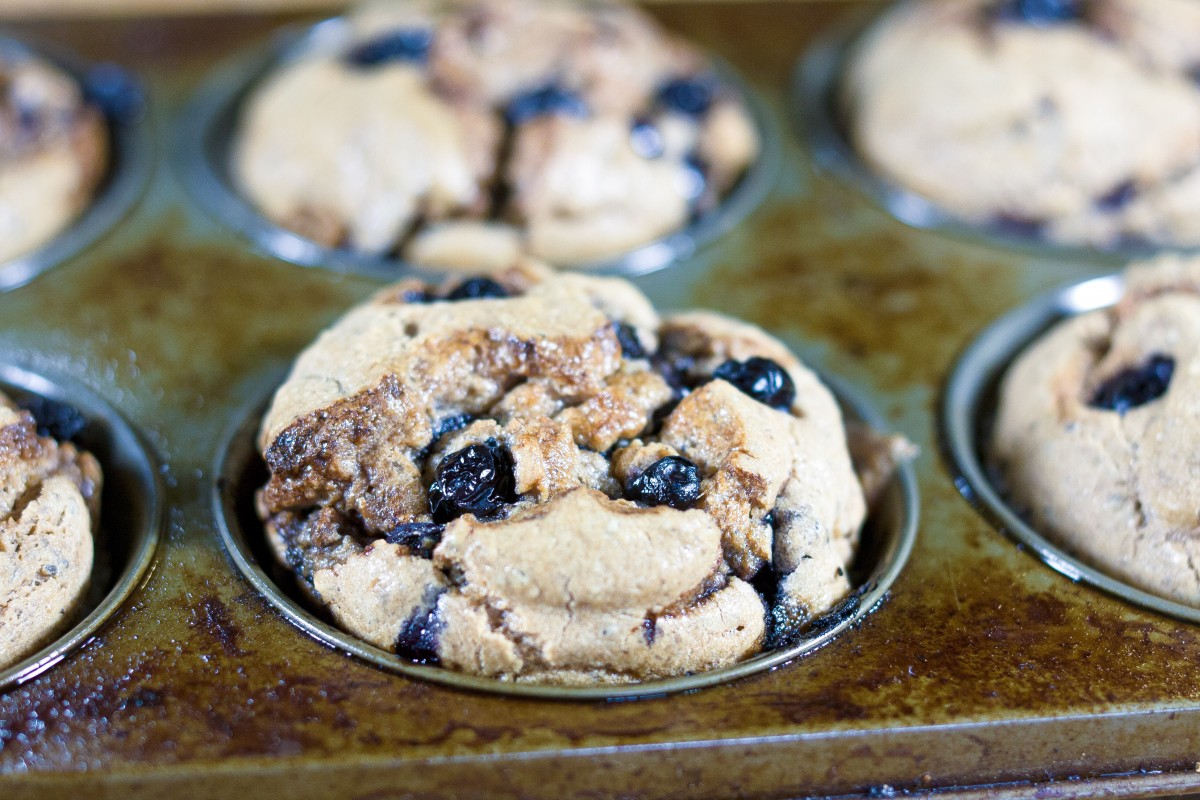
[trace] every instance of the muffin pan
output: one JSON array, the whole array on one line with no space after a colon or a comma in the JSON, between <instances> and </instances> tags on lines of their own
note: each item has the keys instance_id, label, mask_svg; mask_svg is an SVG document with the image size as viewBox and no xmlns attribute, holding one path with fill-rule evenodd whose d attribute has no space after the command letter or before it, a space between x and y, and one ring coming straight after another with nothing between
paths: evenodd
<instances>
[{"instance_id":1,"label":"muffin pan","mask_svg":"<svg viewBox=\"0 0 1200 800\"><path fill-rule=\"evenodd\" d=\"M146 577L152 564L161 518L161 501L157 467L137 434L111 405L80 385L30 370L16 363L0 361L0 390L19 405L36 397L70 405L81 413L86 423L79 435L78 445L98 458L104 475L99 528L95 541L95 559L91 586L76 624L52 642L17 663L0 670L0 690L15 686L39 676L89 641L121 607Z\"/></svg>"},{"instance_id":2,"label":"muffin pan","mask_svg":"<svg viewBox=\"0 0 1200 800\"><path fill-rule=\"evenodd\" d=\"M6 799L101 790L128 797L159 797L174 791L289 797L707 797L890 796L927 790L959 797L1152 796L1200 790L1199 632L1192 623L1136 605L1048 568L1032 546L1011 542L957 492L961 479L938 456L938 403L957 358L987 325L1055 286L1109 274L1115 266L1080 254L902 225L852 180L815 170L799 136L786 136L768 197L728 233L636 283L659 308L707 306L766 326L823 373L835 376L924 451L912 469L922 511L913 551L880 605L813 652L725 683L622 702L510 696L435 682L349 654L345 645L304 631L302 606L237 561L253 564L228 516L229 500L245 503L246 434L235 435L297 352L350 305L377 290L383 281L357 272L301 268L253 250L243 235L206 215L171 171L162 168L129 219L91 249L0 298L0 344L13 360L102 397L141 430L160 466L165 519L155 569L88 641L48 670L0 693L0 792ZM196 91L231 53L257 48L292 18L242 17L27 25L14 32L75 47L91 60L119 59L147 82L159 151L178 157L180 124ZM664 23L728 60L764 102L768 123L795 113L789 77L810 39L845 19L848 3L719 3L652 7ZM884 522L902 518L896 501ZM906 477L892 491L905 501Z\"/></svg>"},{"instance_id":3,"label":"muffin pan","mask_svg":"<svg viewBox=\"0 0 1200 800\"><path fill-rule=\"evenodd\" d=\"M0 35L0 53L19 55L32 53L65 70L99 103L105 116L110 151L108 168L88 206L56 237L37 249L0 264L0 291L10 290L26 283L48 269L81 253L121 220L137 200L144 188L154 162L154 149L143 111L143 90L137 81L123 69L109 64L89 64L53 47L43 47Z\"/></svg>"},{"instance_id":4,"label":"muffin pan","mask_svg":"<svg viewBox=\"0 0 1200 800\"><path fill-rule=\"evenodd\" d=\"M400 259L359 253L348 249L326 247L266 220L237 189L230 174L232 145L242 103L265 76L310 52L343 48L351 32L344 18L330 18L309 27L297 26L276 34L268 46L256 46L220 65L199 89L181 118L176 134L176 162L195 199L207 212L239 232L262 251L296 264L394 279L413 270ZM716 61L717 71L723 82L732 86L744 99L758 129L761 145L759 157L714 210L698 216L683 228L630 251L617 259L581 265L573 269L600 274L640 275L658 270L686 257L736 226L764 198L779 167L780 137L762 101L727 64Z\"/></svg>"}]
</instances>

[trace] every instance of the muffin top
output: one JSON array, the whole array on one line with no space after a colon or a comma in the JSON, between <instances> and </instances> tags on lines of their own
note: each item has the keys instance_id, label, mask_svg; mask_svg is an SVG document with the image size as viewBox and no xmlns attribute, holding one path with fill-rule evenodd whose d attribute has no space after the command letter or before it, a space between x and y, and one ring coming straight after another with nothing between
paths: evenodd
<instances>
[{"instance_id":1,"label":"muffin top","mask_svg":"<svg viewBox=\"0 0 1200 800\"><path fill-rule=\"evenodd\" d=\"M0 51L0 264L41 246L68 225L88 203L106 168L108 143L102 112L86 100L74 79L56 67L34 56Z\"/></svg>"},{"instance_id":2,"label":"muffin top","mask_svg":"<svg viewBox=\"0 0 1200 800\"><path fill-rule=\"evenodd\" d=\"M89 586L93 561L93 537L99 518L101 471L95 458L68 442L57 443L28 410L21 410L0 392L0 670L20 660L72 623ZM53 416L61 410L57 404L43 405Z\"/></svg>"},{"instance_id":3,"label":"muffin top","mask_svg":"<svg viewBox=\"0 0 1200 800\"><path fill-rule=\"evenodd\" d=\"M417 282L400 283L347 313L300 355L263 419L259 444L271 475L257 501L276 555L344 629L380 647L473 674L560 683L639 680L716 668L790 641L852 589L847 573L865 514L864 490L852 466L840 409L828 390L784 346L753 326L704 311L660 317L639 292L626 282L520 268L434 290Z\"/></svg>"},{"instance_id":4,"label":"muffin top","mask_svg":"<svg viewBox=\"0 0 1200 800\"><path fill-rule=\"evenodd\" d=\"M560 0L463 0L433 3L414 1L367 5L349 14L343 40L314 47L264 79L242 107L233 159L234 177L242 192L272 221L327 246L340 246L370 254L398 253L428 266L504 266L522 252L565 265L607 259L658 238L715 206L758 154L758 136L741 100L698 51L667 34L643 12L610 1L582 4Z\"/></svg>"},{"instance_id":5,"label":"muffin top","mask_svg":"<svg viewBox=\"0 0 1200 800\"><path fill-rule=\"evenodd\" d=\"M1194 606L1200 606L1200 526L1195 515L1200 502L1196 455L1200 450L1200 261L1168 257L1128 269L1124 297L1115 307L1074 317L1053 328L1022 354L1004 377L991 449L1012 498L1027 511L1034 524L1097 566L1151 592Z\"/></svg>"},{"instance_id":6,"label":"muffin top","mask_svg":"<svg viewBox=\"0 0 1200 800\"><path fill-rule=\"evenodd\" d=\"M842 86L851 137L860 155L882 175L970 222L1020 226L1056 241L1105 247L1129 240L1166 244L1200 244L1200 92L1194 78L1200 55L1200 8L1191 0L1056 0L920 0L903 4L883 16L854 49Z\"/></svg>"}]
</instances>

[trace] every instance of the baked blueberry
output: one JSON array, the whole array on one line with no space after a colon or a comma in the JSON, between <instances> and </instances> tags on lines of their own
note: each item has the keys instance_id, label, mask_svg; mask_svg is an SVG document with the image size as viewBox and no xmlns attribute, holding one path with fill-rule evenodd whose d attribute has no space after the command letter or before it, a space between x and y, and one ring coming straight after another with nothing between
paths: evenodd
<instances>
[{"instance_id":1,"label":"baked blueberry","mask_svg":"<svg viewBox=\"0 0 1200 800\"><path fill-rule=\"evenodd\" d=\"M438 600L441 594L430 591L424 599L425 603L424 607L418 608L402 627L395 642L395 650L397 654L421 664L439 664L437 652L438 639L444 624L438 612Z\"/></svg>"},{"instance_id":2,"label":"baked blueberry","mask_svg":"<svg viewBox=\"0 0 1200 800\"><path fill-rule=\"evenodd\" d=\"M701 200L705 193L707 186L707 165L697 156L693 154L686 157L682 163L681 183L680 188L681 194L694 204Z\"/></svg>"},{"instance_id":3,"label":"baked blueberry","mask_svg":"<svg viewBox=\"0 0 1200 800\"><path fill-rule=\"evenodd\" d=\"M623 357L631 359L642 359L647 355L635 329L630 325L619 321L613 323L614 330L621 347Z\"/></svg>"},{"instance_id":4,"label":"baked blueberry","mask_svg":"<svg viewBox=\"0 0 1200 800\"><path fill-rule=\"evenodd\" d=\"M680 456L668 456L654 462L626 486L626 497L631 500L653 506L665 505L681 510L689 508L699 500L701 492L701 484L698 468L694 463Z\"/></svg>"},{"instance_id":5,"label":"baked blueberry","mask_svg":"<svg viewBox=\"0 0 1200 800\"><path fill-rule=\"evenodd\" d=\"M995 9L996 17L1003 20L1016 21L1034 25L1047 25L1073 21L1082 17L1083 0L1002 0Z\"/></svg>"},{"instance_id":6,"label":"baked blueberry","mask_svg":"<svg viewBox=\"0 0 1200 800\"><path fill-rule=\"evenodd\" d=\"M661 132L657 125L649 119L644 117L637 117L633 122L630 132L630 144L635 153L646 159L654 159L662 156L665 149L665 142Z\"/></svg>"},{"instance_id":7,"label":"baked blueberry","mask_svg":"<svg viewBox=\"0 0 1200 800\"><path fill-rule=\"evenodd\" d=\"M469 446L448 455L440 464L428 493L430 511L436 523L446 523L467 513L482 517L491 516L516 500L514 489L514 468L511 453L495 439L489 439L483 444Z\"/></svg>"},{"instance_id":8,"label":"baked blueberry","mask_svg":"<svg viewBox=\"0 0 1200 800\"><path fill-rule=\"evenodd\" d=\"M69 441L78 436L86 426L86 420L76 408L68 404L42 397L33 397L19 405L33 415L39 436L50 437L60 441Z\"/></svg>"},{"instance_id":9,"label":"baked blueberry","mask_svg":"<svg viewBox=\"0 0 1200 800\"><path fill-rule=\"evenodd\" d=\"M543 115L558 114L569 116L582 117L587 115L588 109L581 97L572 91L556 85L548 85L518 96L511 101L505 114L510 124L516 126Z\"/></svg>"},{"instance_id":10,"label":"baked blueberry","mask_svg":"<svg viewBox=\"0 0 1200 800\"><path fill-rule=\"evenodd\" d=\"M354 66L368 68L391 62L401 62L424 63L427 59L433 36L432 30L424 28L405 28L390 31L356 46L346 56L347 61Z\"/></svg>"},{"instance_id":11,"label":"baked blueberry","mask_svg":"<svg viewBox=\"0 0 1200 800\"><path fill-rule=\"evenodd\" d=\"M1173 358L1160 354L1155 354L1143 365L1123 370L1110 378L1099 387L1090 403L1092 407L1116 412L1122 415L1131 409L1147 404L1161 397L1167 391L1174 371L1175 363Z\"/></svg>"},{"instance_id":12,"label":"baked blueberry","mask_svg":"<svg viewBox=\"0 0 1200 800\"><path fill-rule=\"evenodd\" d=\"M491 279L479 277L470 279L460 284L447 295L446 299L450 301L469 300L491 298L506 298L510 295L502 285Z\"/></svg>"},{"instance_id":13,"label":"baked blueberry","mask_svg":"<svg viewBox=\"0 0 1200 800\"><path fill-rule=\"evenodd\" d=\"M1137 189L1133 181L1125 181L1103 196L1096 200L1096 207L1106 211L1117 211L1124 207L1136 197Z\"/></svg>"},{"instance_id":14,"label":"baked blueberry","mask_svg":"<svg viewBox=\"0 0 1200 800\"><path fill-rule=\"evenodd\" d=\"M401 545L411 550L414 554L424 558L431 558L433 550L440 541L444 529L444 525L433 523L414 522L399 524L386 532L384 538L388 543Z\"/></svg>"},{"instance_id":15,"label":"baked blueberry","mask_svg":"<svg viewBox=\"0 0 1200 800\"><path fill-rule=\"evenodd\" d=\"M768 358L753 357L744 361L728 360L721 364L713 373L714 379L725 380L752 398L773 408L788 411L795 398L795 387L791 378L783 367Z\"/></svg>"},{"instance_id":16,"label":"baked blueberry","mask_svg":"<svg viewBox=\"0 0 1200 800\"><path fill-rule=\"evenodd\" d=\"M712 104L714 93L714 83L711 78L696 76L674 78L661 87L658 94L658 100L661 105L669 109L689 116L698 117L707 113Z\"/></svg>"}]
</instances>

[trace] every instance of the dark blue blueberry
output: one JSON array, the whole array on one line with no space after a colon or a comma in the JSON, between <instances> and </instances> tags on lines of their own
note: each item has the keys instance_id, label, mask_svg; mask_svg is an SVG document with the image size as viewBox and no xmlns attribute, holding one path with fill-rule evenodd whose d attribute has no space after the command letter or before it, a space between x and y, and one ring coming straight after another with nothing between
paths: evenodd
<instances>
[{"instance_id":1,"label":"dark blue blueberry","mask_svg":"<svg viewBox=\"0 0 1200 800\"><path fill-rule=\"evenodd\" d=\"M661 157L665 149L665 142L661 132L655 123L645 117L639 117L634 120L630 133L630 144L635 153L643 158L652 159Z\"/></svg>"},{"instance_id":2,"label":"dark blue blueberry","mask_svg":"<svg viewBox=\"0 0 1200 800\"><path fill-rule=\"evenodd\" d=\"M509 296L508 291L502 285L491 279L482 277L470 279L460 284L447 295L446 299L450 301L469 300L492 298L505 298Z\"/></svg>"},{"instance_id":3,"label":"dark blue blueberry","mask_svg":"<svg viewBox=\"0 0 1200 800\"><path fill-rule=\"evenodd\" d=\"M129 120L139 115L144 107L144 96L139 86L125 70L113 64L102 63L95 65L89 69L83 82L85 98L97 106L110 118L118 120Z\"/></svg>"},{"instance_id":4,"label":"dark blue blueberry","mask_svg":"<svg viewBox=\"0 0 1200 800\"><path fill-rule=\"evenodd\" d=\"M699 500L701 492L701 482L697 466L692 462L680 456L668 456L654 462L626 486L626 498L653 506L666 505L676 509L683 510L691 507Z\"/></svg>"},{"instance_id":5,"label":"dark blue blueberry","mask_svg":"<svg viewBox=\"0 0 1200 800\"><path fill-rule=\"evenodd\" d=\"M1074 21L1081 18L1084 4L1081 0L1002 0L995 8L994 13L998 19L1025 23L1040 26Z\"/></svg>"},{"instance_id":6,"label":"dark blue blueberry","mask_svg":"<svg viewBox=\"0 0 1200 800\"><path fill-rule=\"evenodd\" d=\"M441 632L445 627L438 611L439 591L431 588L427 592L423 603L403 625L397 637L395 648L397 654L421 664L437 664L439 659L437 653L438 640Z\"/></svg>"},{"instance_id":7,"label":"dark blue blueberry","mask_svg":"<svg viewBox=\"0 0 1200 800\"><path fill-rule=\"evenodd\" d=\"M433 447L443 436L455 432L464 428L475 419L471 414L461 414L443 418L434 426L429 443L415 455L417 459L425 459Z\"/></svg>"},{"instance_id":8,"label":"dark blue blueberry","mask_svg":"<svg viewBox=\"0 0 1200 800\"><path fill-rule=\"evenodd\" d=\"M681 193L690 203L695 203L701 199L705 193L707 186L707 165L695 155L690 155L682 162L681 185Z\"/></svg>"},{"instance_id":9,"label":"dark blue blueberry","mask_svg":"<svg viewBox=\"0 0 1200 800\"><path fill-rule=\"evenodd\" d=\"M560 114L568 116L583 117L588 114L587 106L579 95L567 89L554 85L548 85L515 97L510 103L505 114L510 124L516 126L540 116L551 114Z\"/></svg>"},{"instance_id":10,"label":"dark blue blueberry","mask_svg":"<svg viewBox=\"0 0 1200 800\"><path fill-rule=\"evenodd\" d=\"M631 359L641 359L647 356L635 329L627 323L615 321L613 327L624 357Z\"/></svg>"},{"instance_id":11,"label":"dark blue blueberry","mask_svg":"<svg viewBox=\"0 0 1200 800\"><path fill-rule=\"evenodd\" d=\"M783 410L789 410L795 398L795 389L793 381L785 369L772 360L759 357L753 357L744 361L728 360L721 364L713 373L714 379L725 380L752 398L771 407Z\"/></svg>"},{"instance_id":12,"label":"dark blue blueberry","mask_svg":"<svg viewBox=\"0 0 1200 800\"><path fill-rule=\"evenodd\" d=\"M79 410L68 404L42 397L33 397L19 405L33 415L38 435L52 438L62 442L74 439L86 428L87 422Z\"/></svg>"},{"instance_id":13,"label":"dark blue blueberry","mask_svg":"<svg viewBox=\"0 0 1200 800\"><path fill-rule=\"evenodd\" d=\"M1095 204L1101 211L1117 211L1124 207L1136 197L1137 189L1132 180L1120 184L1111 191L1097 200Z\"/></svg>"},{"instance_id":14,"label":"dark blue blueberry","mask_svg":"<svg viewBox=\"0 0 1200 800\"><path fill-rule=\"evenodd\" d=\"M467 513L482 517L494 515L507 505L515 502L514 469L511 453L495 439L488 439L483 445L471 445L448 455L438 466L435 479L429 489L429 507L435 523L446 523Z\"/></svg>"},{"instance_id":15,"label":"dark blue blueberry","mask_svg":"<svg viewBox=\"0 0 1200 800\"><path fill-rule=\"evenodd\" d=\"M409 289L403 293L402 298L405 303L418 304L425 304L431 302L436 299L435 296L425 289Z\"/></svg>"},{"instance_id":16,"label":"dark blue blueberry","mask_svg":"<svg viewBox=\"0 0 1200 800\"><path fill-rule=\"evenodd\" d=\"M422 558L431 558L433 550L440 541L444 529L444 525L433 523L413 522L400 524L389 530L384 535L385 540L389 543L403 546Z\"/></svg>"},{"instance_id":17,"label":"dark blue blueberry","mask_svg":"<svg viewBox=\"0 0 1200 800\"><path fill-rule=\"evenodd\" d=\"M390 62L408 62L420 64L427 60L433 36L432 30L425 28L406 28L389 31L375 38L357 45L346 56L347 62L354 66L365 68L375 67Z\"/></svg>"},{"instance_id":18,"label":"dark blue blueberry","mask_svg":"<svg viewBox=\"0 0 1200 800\"><path fill-rule=\"evenodd\" d=\"M1131 409L1147 404L1161 397L1168 390L1175 366L1174 358L1155 353L1144 365L1123 370L1110 378L1099 387L1090 403L1092 407L1116 412L1122 415Z\"/></svg>"},{"instance_id":19,"label":"dark blue blueberry","mask_svg":"<svg viewBox=\"0 0 1200 800\"><path fill-rule=\"evenodd\" d=\"M658 102L666 108L691 116L699 117L707 113L713 102L715 83L709 76L690 76L672 79L661 87L658 94Z\"/></svg>"}]
</instances>

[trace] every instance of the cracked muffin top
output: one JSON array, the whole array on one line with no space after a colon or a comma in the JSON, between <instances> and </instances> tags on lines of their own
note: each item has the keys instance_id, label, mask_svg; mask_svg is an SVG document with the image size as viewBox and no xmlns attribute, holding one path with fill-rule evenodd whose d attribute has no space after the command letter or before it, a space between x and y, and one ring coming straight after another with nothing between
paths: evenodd
<instances>
[{"instance_id":1,"label":"cracked muffin top","mask_svg":"<svg viewBox=\"0 0 1200 800\"><path fill-rule=\"evenodd\" d=\"M102 112L85 99L77 81L57 68L33 56L0 51L0 264L41 246L65 228L89 202L107 167L108 140Z\"/></svg>"},{"instance_id":2,"label":"cracked muffin top","mask_svg":"<svg viewBox=\"0 0 1200 800\"><path fill-rule=\"evenodd\" d=\"M1116 306L1066 320L1029 347L1012 366L1003 381L991 450L1010 496L1028 513L1034 525L1098 567L1148 591L1193 606L1200 606L1200 486L1196 456L1200 445L1200 262L1170 257L1128 269L1124 296Z\"/></svg>"},{"instance_id":3,"label":"cracked muffin top","mask_svg":"<svg viewBox=\"0 0 1200 800\"><path fill-rule=\"evenodd\" d=\"M101 471L96 458L67 442L59 443L47 433L78 433L76 412L46 400L37 405L38 419L28 410L21 410L0 392L0 670L31 654L75 621L86 596L92 572L94 537L99 518Z\"/></svg>"},{"instance_id":4,"label":"cracked muffin top","mask_svg":"<svg viewBox=\"0 0 1200 800\"><path fill-rule=\"evenodd\" d=\"M741 100L698 51L666 33L643 12L615 2L578 3L567 0L409 0L363 6L349 15L345 40L315 47L267 77L242 107L233 159L233 173L240 190L273 222L322 244L373 254L399 254L422 265L471 268L504 267L522 252L561 266L609 259L667 234L714 207L758 155L759 136Z\"/></svg>"},{"instance_id":5,"label":"cracked muffin top","mask_svg":"<svg viewBox=\"0 0 1200 800\"><path fill-rule=\"evenodd\" d=\"M1200 61L1200 5L1191 0L925 0L905 3L883 16L854 50L842 86L851 137L860 155L881 175L971 222L1027 231L1061 243L1106 247L1128 242L1146 242L1163 246L1200 244L1200 89L1195 80Z\"/></svg>"},{"instance_id":6,"label":"cracked muffin top","mask_svg":"<svg viewBox=\"0 0 1200 800\"><path fill-rule=\"evenodd\" d=\"M630 283L523 267L434 289L414 281L394 285L345 315L299 356L262 421L259 445L271 475L256 501L275 555L341 627L360 638L406 657L478 675L553 683L626 682L714 669L793 641L852 590L848 573L866 511L864 488L854 470L839 407L827 389L784 346L756 327L705 311L661 317ZM885 459L904 456L902 441L875 438L868 448ZM868 492L875 491L891 471L877 460Z\"/></svg>"}]
</instances>

